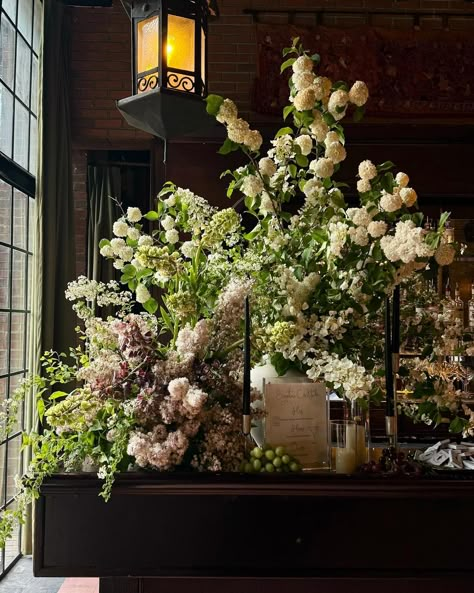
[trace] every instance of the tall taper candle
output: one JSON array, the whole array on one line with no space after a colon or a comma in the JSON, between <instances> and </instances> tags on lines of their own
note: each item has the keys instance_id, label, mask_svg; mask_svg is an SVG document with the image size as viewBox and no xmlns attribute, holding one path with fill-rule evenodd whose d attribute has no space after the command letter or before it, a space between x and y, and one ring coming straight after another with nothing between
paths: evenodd
<instances>
[{"instance_id":1,"label":"tall taper candle","mask_svg":"<svg viewBox=\"0 0 474 593\"><path fill-rule=\"evenodd\" d=\"M385 308L385 374L386 396L386 417L394 417L394 392L393 377L392 354L391 327L390 318L391 317L390 313L391 305L390 300L387 296Z\"/></svg>"},{"instance_id":2,"label":"tall taper candle","mask_svg":"<svg viewBox=\"0 0 474 593\"><path fill-rule=\"evenodd\" d=\"M244 347L244 365L243 388L242 418L243 420L243 433L246 435L250 434L251 423L250 420L250 400L251 382L250 378L251 364L251 352L250 333L251 329L250 312L249 299L247 295L245 299L245 324Z\"/></svg>"}]
</instances>

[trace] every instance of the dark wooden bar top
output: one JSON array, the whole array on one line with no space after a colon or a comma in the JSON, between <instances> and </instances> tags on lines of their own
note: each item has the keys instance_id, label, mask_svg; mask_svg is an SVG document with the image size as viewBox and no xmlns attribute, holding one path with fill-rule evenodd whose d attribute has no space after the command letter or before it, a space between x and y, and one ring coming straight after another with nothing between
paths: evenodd
<instances>
[{"instance_id":1,"label":"dark wooden bar top","mask_svg":"<svg viewBox=\"0 0 474 593\"><path fill-rule=\"evenodd\" d=\"M101 576L101 593L172 593L176 592L221 593L264 591L273 592L372 592L451 591L460 586L467 591L474 590L474 561L472 550L474 527L474 481L467 472L458 476L443 474L438 477L396 478L343 476L319 473L291 475L187 474L129 473L118 477L111 500L106 504L99 496L100 482L93 474L59 475L46 480L36 510L34 569L37 576Z\"/></svg>"}]
</instances>

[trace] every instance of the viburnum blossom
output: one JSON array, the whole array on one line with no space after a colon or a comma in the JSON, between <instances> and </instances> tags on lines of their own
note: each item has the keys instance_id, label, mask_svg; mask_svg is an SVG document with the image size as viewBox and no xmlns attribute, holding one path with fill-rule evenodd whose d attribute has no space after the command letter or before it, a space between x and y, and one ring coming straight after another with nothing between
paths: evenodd
<instances>
[{"instance_id":1,"label":"viburnum blossom","mask_svg":"<svg viewBox=\"0 0 474 593\"><path fill-rule=\"evenodd\" d=\"M314 63L310 57L305 55L302 55L296 59L292 66L293 72L297 73L310 72L313 70Z\"/></svg>"},{"instance_id":2,"label":"viburnum blossom","mask_svg":"<svg viewBox=\"0 0 474 593\"><path fill-rule=\"evenodd\" d=\"M384 189L380 201L380 207L382 211L389 212L394 212L398 210L402 207L403 203L399 193L389 194Z\"/></svg>"},{"instance_id":3,"label":"viburnum blossom","mask_svg":"<svg viewBox=\"0 0 474 593\"><path fill-rule=\"evenodd\" d=\"M456 252L454 248L451 244L443 243L442 242L436 250L434 257L435 257L437 263L441 266L447 266L453 263Z\"/></svg>"},{"instance_id":4,"label":"viburnum blossom","mask_svg":"<svg viewBox=\"0 0 474 593\"><path fill-rule=\"evenodd\" d=\"M127 219L132 223L138 223L142 219L142 215L141 210L137 207L128 207L127 210Z\"/></svg>"},{"instance_id":5,"label":"viburnum blossom","mask_svg":"<svg viewBox=\"0 0 474 593\"><path fill-rule=\"evenodd\" d=\"M306 156L310 154L313 147L313 143L311 137L308 135L303 134L295 139L295 144L299 146L301 150L302 155Z\"/></svg>"},{"instance_id":6,"label":"viburnum blossom","mask_svg":"<svg viewBox=\"0 0 474 593\"><path fill-rule=\"evenodd\" d=\"M314 88L312 86L304 89L298 92L294 98L294 105L296 110L301 111L307 111L312 109L316 101L316 96Z\"/></svg>"},{"instance_id":7,"label":"viburnum blossom","mask_svg":"<svg viewBox=\"0 0 474 593\"><path fill-rule=\"evenodd\" d=\"M265 157L259 160L259 170L261 174L270 177L275 174L277 168L273 160L267 157Z\"/></svg>"},{"instance_id":8,"label":"viburnum blossom","mask_svg":"<svg viewBox=\"0 0 474 593\"><path fill-rule=\"evenodd\" d=\"M365 105L369 97L369 91L367 85L362 81L356 81L352 86L349 92L349 101L359 107Z\"/></svg>"},{"instance_id":9,"label":"viburnum blossom","mask_svg":"<svg viewBox=\"0 0 474 593\"><path fill-rule=\"evenodd\" d=\"M377 170L375 165L369 160L365 160L359 164L358 173L360 178L369 181L377 176Z\"/></svg>"},{"instance_id":10,"label":"viburnum blossom","mask_svg":"<svg viewBox=\"0 0 474 593\"><path fill-rule=\"evenodd\" d=\"M321 158L311 161L310 166L309 165L311 171L313 171L316 176L322 178L328 178L332 176L334 172L334 164L330 159L326 158Z\"/></svg>"},{"instance_id":11,"label":"viburnum blossom","mask_svg":"<svg viewBox=\"0 0 474 593\"><path fill-rule=\"evenodd\" d=\"M234 102L229 99L225 99L221 105L218 113L216 116L217 121L224 124L229 124L237 119L238 115L238 111L236 106Z\"/></svg>"}]
</instances>

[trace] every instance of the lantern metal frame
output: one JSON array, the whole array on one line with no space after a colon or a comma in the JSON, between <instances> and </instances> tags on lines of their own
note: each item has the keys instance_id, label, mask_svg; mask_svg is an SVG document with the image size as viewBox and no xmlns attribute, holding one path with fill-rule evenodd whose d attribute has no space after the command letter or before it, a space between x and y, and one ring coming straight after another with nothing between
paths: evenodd
<instances>
[{"instance_id":1,"label":"lantern metal frame","mask_svg":"<svg viewBox=\"0 0 474 593\"><path fill-rule=\"evenodd\" d=\"M205 97L207 93L207 82L206 78L208 67L207 43L208 29L207 23L209 10L207 0L149 0L144 3L133 2L131 11L132 29L132 54L133 90L134 94L151 90L156 88L172 90L178 92L192 93L200 97ZM168 21L170 15L181 17L194 22L194 70L184 70L169 66L167 53ZM138 23L157 15L159 19L158 34L158 63L156 67L144 72L137 72ZM202 46L204 42L204 60L202 60ZM205 35L202 39L201 30ZM204 74L201 70L204 65Z\"/></svg>"},{"instance_id":2,"label":"lantern metal frame","mask_svg":"<svg viewBox=\"0 0 474 593\"><path fill-rule=\"evenodd\" d=\"M216 0L130 0L120 0L131 19L132 39L132 80L133 96L117 101L117 107L129 124L144 131L165 139L201 132L209 129L211 118L207 115L203 99L207 94L208 58L208 19L218 15L218 8ZM194 22L194 70L186 70L169 66L167 53L168 37L168 16L177 16ZM158 58L156 67L143 72L138 72L137 52L138 48L138 23L158 15Z\"/></svg>"}]
</instances>

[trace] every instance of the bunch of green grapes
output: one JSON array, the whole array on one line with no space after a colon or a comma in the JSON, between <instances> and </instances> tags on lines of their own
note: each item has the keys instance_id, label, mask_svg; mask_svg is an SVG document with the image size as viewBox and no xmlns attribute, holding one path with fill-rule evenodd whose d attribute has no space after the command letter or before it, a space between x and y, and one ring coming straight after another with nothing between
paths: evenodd
<instances>
[{"instance_id":1,"label":"bunch of green grapes","mask_svg":"<svg viewBox=\"0 0 474 593\"><path fill-rule=\"evenodd\" d=\"M251 450L249 458L243 461L241 465L241 472L249 473L296 472L300 471L302 467L296 459L287 454L284 447L278 446L274 448L270 446L265 446L262 448L258 446Z\"/></svg>"}]
</instances>

